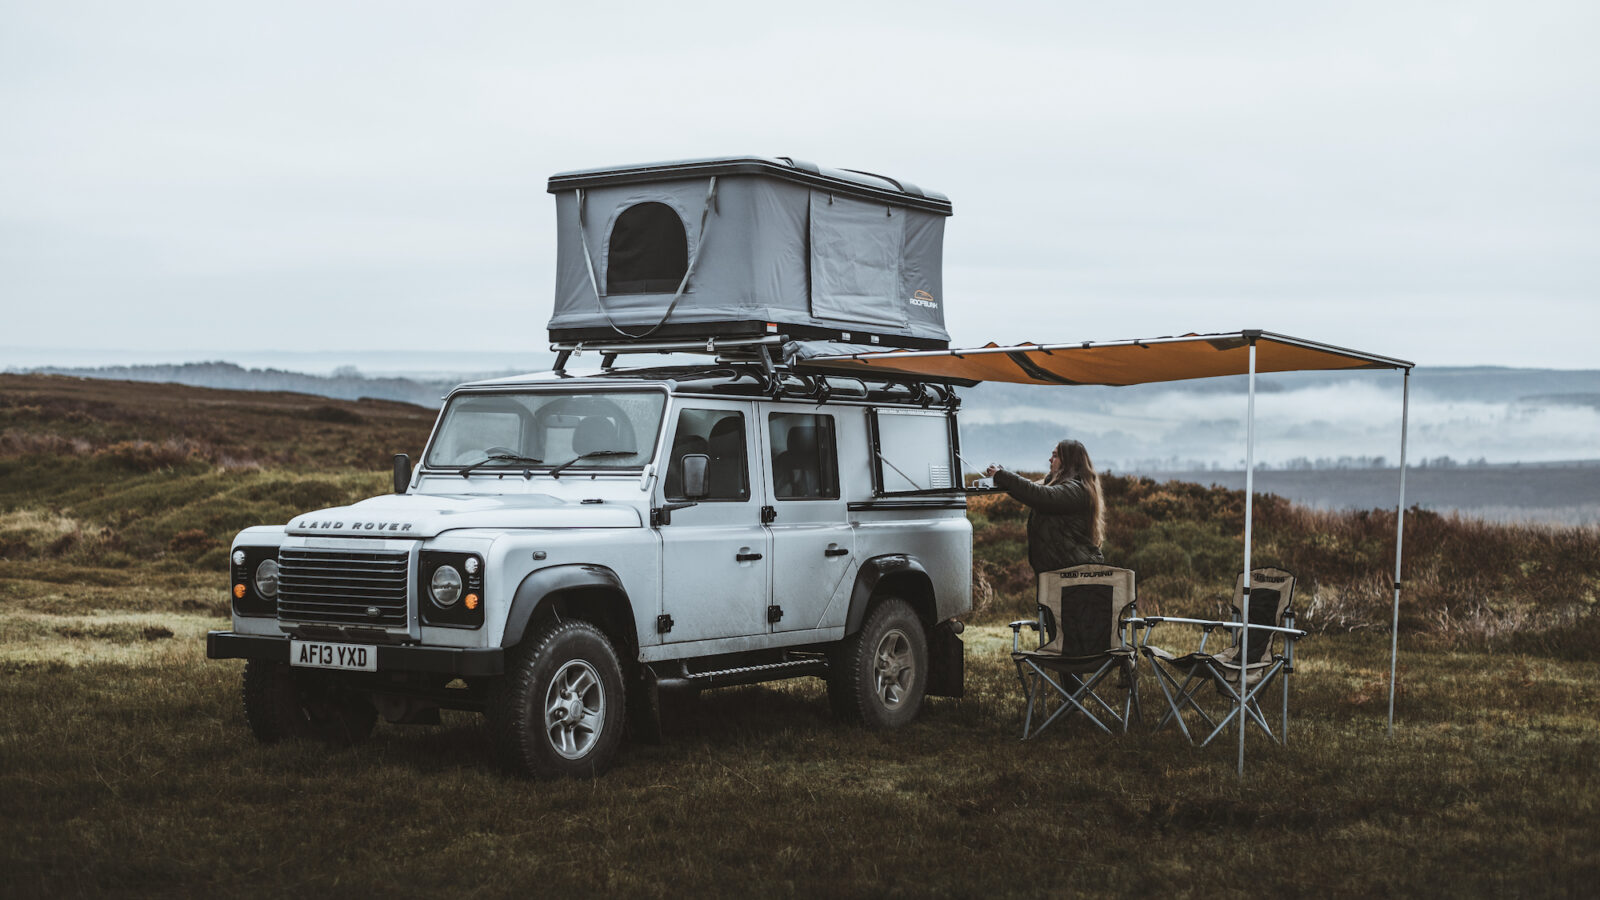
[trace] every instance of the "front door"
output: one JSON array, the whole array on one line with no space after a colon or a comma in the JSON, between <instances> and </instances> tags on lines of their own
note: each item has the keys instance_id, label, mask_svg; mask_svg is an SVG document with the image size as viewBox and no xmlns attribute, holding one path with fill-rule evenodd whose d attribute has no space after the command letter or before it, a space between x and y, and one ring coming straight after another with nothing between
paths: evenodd
<instances>
[{"instance_id":1,"label":"front door","mask_svg":"<svg viewBox=\"0 0 1600 900\"><path fill-rule=\"evenodd\" d=\"M671 629L661 634L664 642L683 642L762 634L768 631L767 614L772 539L761 523L761 497L757 479L752 478L754 408L750 402L703 401L691 408L678 409L665 470L656 487L655 505L684 501L681 459L690 454L706 454L709 496L698 498L695 506L671 512L670 523L658 528L663 543L661 615L672 617Z\"/></svg>"},{"instance_id":2,"label":"front door","mask_svg":"<svg viewBox=\"0 0 1600 900\"><path fill-rule=\"evenodd\" d=\"M774 514L768 527L773 540L773 608L769 613L774 631L805 630L844 624L855 563L855 536L841 491L834 415L807 412L805 407L765 403L761 405L766 453L763 490Z\"/></svg>"}]
</instances>

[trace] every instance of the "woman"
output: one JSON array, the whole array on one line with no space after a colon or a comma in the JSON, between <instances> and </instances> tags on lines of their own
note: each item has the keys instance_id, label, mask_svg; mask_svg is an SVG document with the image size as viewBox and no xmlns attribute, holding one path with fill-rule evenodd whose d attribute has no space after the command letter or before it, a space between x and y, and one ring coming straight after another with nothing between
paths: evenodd
<instances>
[{"instance_id":1,"label":"woman","mask_svg":"<svg viewBox=\"0 0 1600 900\"><path fill-rule=\"evenodd\" d=\"M1099 547L1104 535L1104 511L1099 480L1084 446L1078 440L1059 441L1050 458L1048 475L1040 482L1034 482L997 466L991 466L983 473L1030 510L1027 526L1030 566L1038 573L1084 564L1105 562Z\"/></svg>"}]
</instances>

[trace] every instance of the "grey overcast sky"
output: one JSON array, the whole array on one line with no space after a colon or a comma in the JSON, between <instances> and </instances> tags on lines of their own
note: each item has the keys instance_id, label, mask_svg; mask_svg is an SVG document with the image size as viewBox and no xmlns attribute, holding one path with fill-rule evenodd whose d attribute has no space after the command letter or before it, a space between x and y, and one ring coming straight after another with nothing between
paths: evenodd
<instances>
[{"instance_id":1,"label":"grey overcast sky","mask_svg":"<svg viewBox=\"0 0 1600 900\"><path fill-rule=\"evenodd\" d=\"M1282 2L821 3L119 2L0 0L0 352L25 365L47 348L170 351L175 360L222 358L247 350L542 351L553 289L554 209L544 181L554 171L608 164L731 154L784 155L900 176L953 198L945 245L947 322L957 343L1105 339L1258 327L1429 363L1593 368L1600 314L1600 4L1593 0Z\"/></svg>"}]
</instances>

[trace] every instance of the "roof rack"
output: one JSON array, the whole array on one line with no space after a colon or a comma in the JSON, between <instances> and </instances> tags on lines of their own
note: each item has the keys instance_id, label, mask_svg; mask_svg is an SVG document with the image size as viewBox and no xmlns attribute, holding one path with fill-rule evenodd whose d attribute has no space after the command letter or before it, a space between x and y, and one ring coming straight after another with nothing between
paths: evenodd
<instances>
[{"instance_id":1,"label":"roof rack","mask_svg":"<svg viewBox=\"0 0 1600 900\"><path fill-rule=\"evenodd\" d=\"M719 362L748 362L760 364L769 379L775 378L776 368L772 352L773 348L780 348L788 338L782 335L766 335L758 337L735 337L709 336L702 340L557 342L550 346L558 355L552 370L559 375L563 373L570 358L585 351L599 352L602 356L602 370L612 370L617 356L627 354L697 353L716 356Z\"/></svg>"},{"instance_id":2,"label":"roof rack","mask_svg":"<svg viewBox=\"0 0 1600 900\"><path fill-rule=\"evenodd\" d=\"M861 378L860 373L801 373L781 364L778 353L789 337L785 335L767 335L756 337L710 336L695 340L557 342L550 346L558 354L552 370L556 375L566 375L566 368L571 358L584 352L600 353L602 372L613 372L617 356L634 354L690 353L715 356L718 364L759 366L760 391L775 398L807 398L825 401L831 396L855 395L854 391L839 392L841 380L861 384L859 397L918 404L925 408L936 405L955 410L961 402L952 385L914 377Z\"/></svg>"}]
</instances>

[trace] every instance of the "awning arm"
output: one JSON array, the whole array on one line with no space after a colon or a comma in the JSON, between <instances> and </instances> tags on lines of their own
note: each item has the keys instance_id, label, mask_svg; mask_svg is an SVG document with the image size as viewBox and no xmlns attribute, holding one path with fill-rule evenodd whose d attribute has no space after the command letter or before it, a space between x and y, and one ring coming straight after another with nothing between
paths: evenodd
<instances>
[{"instance_id":1,"label":"awning arm","mask_svg":"<svg viewBox=\"0 0 1600 900\"><path fill-rule=\"evenodd\" d=\"M1241 667L1238 716L1239 720L1238 775L1242 780L1244 773L1246 723L1247 719L1244 698L1248 693L1246 673L1251 658L1249 654L1252 549L1253 545L1253 490L1256 360L1256 341L1251 339L1249 345L1247 404L1247 456L1246 460L1244 556L1241 621L1244 626L1240 633L1240 653Z\"/></svg>"},{"instance_id":2,"label":"awning arm","mask_svg":"<svg viewBox=\"0 0 1600 900\"><path fill-rule=\"evenodd\" d=\"M1400 471L1399 498L1397 507L1395 566L1393 589L1393 615L1391 635L1391 668L1389 681L1388 736L1393 737L1396 688L1399 606L1402 582L1403 532L1405 504L1406 453L1407 447L1410 368L1404 370L1402 412L1402 430L1399 467Z\"/></svg>"}]
</instances>

